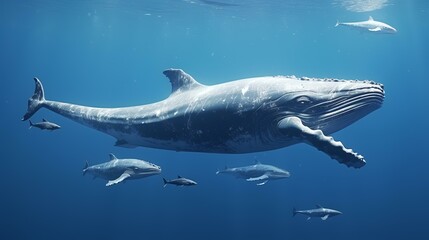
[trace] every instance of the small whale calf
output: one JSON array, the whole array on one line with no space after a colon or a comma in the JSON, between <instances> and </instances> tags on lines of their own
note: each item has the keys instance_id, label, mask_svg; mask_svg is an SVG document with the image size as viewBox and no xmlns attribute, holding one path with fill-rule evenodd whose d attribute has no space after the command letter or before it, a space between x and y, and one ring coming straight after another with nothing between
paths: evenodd
<instances>
[{"instance_id":1,"label":"small whale calf","mask_svg":"<svg viewBox=\"0 0 429 240\"><path fill-rule=\"evenodd\" d=\"M371 32L380 33L388 33L392 34L397 32L397 30L391 26L385 23L378 21L376 21L370 16L368 20L367 21L342 23L337 21L335 27L341 26L345 26L363 30Z\"/></svg>"},{"instance_id":2,"label":"small whale calf","mask_svg":"<svg viewBox=\"0 0 429 240\"><path fill-rule=\"evenodd\" d=\"M259 186L266 184L269 180L274 180L288 178L291 174L287 171L274 166L270 165L261 164L260 162L256 162L256 164L249 166L233 168L226 168L222 170L217 171L216 174L224 173L233 175L239 178L243 178L247 181L255 181L259 183L255 184Z\"/></svg>"},{"instance_id":3,"label":"small whale calf","mask_svg":"<svg viewBox=\"0 0 429 240\"><path fill-rule=\"evenodd\" d=\"M170 180L165 180L167 179L163 178L164 183L164 187L168 186L166 185L169 184L170 184L178 186L192 186L197 185L197 182L194 181L186 178L184 178L179 175L178 174L178 178Z\"/></svg>"},{"instance_id":4,"label":"small whale calf","mask_svg":"<svg viewBox=\"0 0 429 240\"><path fill-rule=\"evenodd\" d=\"M304 210L296 210L294 207L293 211L293 215L294 217L297 213L305 215L309 218L306 219L309 220L313 217L319 217L323 220L325 220L331 217L342 214L341 212L333 209L325 208L319 205L316 205L317 208L316 209Z\"/></svg>"},{"instance_id":5,"label":"small whale calf","mask_svg":"<svg viewBox=\"0 0 429 240\"><path fill-rule=\"evenodd\" d=\"M42 122L34 123L33 124L31 120L29 120L30 127L29 128L35 127L40 129L43 130L56 130L62 128L59 125L48 121L46 119L42 119Z\"/></svg>"},{"instance_id":6,"label":"small whale calf","mask_svg":"<svg viewBox=\"0 0 429 240\"><path fill-rule=\"evenodd\" d=\"M87 162L83 170L83 176L87 173L91 174L95 177L99 177L108 180L106 186L110 186L122 182L126 180L137 179L159 174L161 171L161 167L151 163L138 159L120 159L116 158L113 154L109 154L110 158L110 161L100 164L89 166Z\"/></svg>"}]
</instances>

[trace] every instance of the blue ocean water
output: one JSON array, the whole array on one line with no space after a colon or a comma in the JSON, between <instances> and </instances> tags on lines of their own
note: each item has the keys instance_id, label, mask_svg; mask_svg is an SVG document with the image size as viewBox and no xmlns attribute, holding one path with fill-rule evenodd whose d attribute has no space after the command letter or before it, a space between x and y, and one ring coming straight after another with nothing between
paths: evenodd
<instances>
[{"instance_id":1,"label":"blue ocean water","mask_svg":"<svg viewBox=\"0 0 429 240\"><path fill-rule=\"evenodd\" d=\"M221 0L217 1L178 0L76 1L60 0L6 1L0 1L0 55L2 92L0 102L2 113L0 128L2 158L0 180L0 239L310 239L426 239L429 235L427 216L429 212L429 182L427 152L429 53L429 5L429 1L285 0ZM274 75L289 75L373 80L385 84L386 96L383 107L332 136L366 157L367 165L360 169L349 169L309 146L301 144L278 150L251 154L230 155L177 152L144 148L129 149L114 147L115 139L43 109L31 118L36 121L44 118L62 125L62 130L48 132L28 128L28 123L20 121L34 88L32 78L37 76L43 81L47 99L92 106L115 107L152 103L167 98L172 87L161 71L171 67L184 69L200 82L210 85L248 77ZM104 181L81 175L86 160L93 164L108 161L108 152L120 157L142 158L163 167L161 175L106 188ZM291 171L290 179L270 182L261 187L232 177L215 175L216 170L225 166L241 166L251 164L256 160ZM336 21L365 21L369 16L392 25L399 31L395 35L365 33L345 28L334 28ZM300 209L313 208L315 204L338 209L345 214L324 221L291 215L293 207ZM200 185L190 188L162 187L162 177L172 178L179 174L197 180Z\"/></svg>"}]
</instances>

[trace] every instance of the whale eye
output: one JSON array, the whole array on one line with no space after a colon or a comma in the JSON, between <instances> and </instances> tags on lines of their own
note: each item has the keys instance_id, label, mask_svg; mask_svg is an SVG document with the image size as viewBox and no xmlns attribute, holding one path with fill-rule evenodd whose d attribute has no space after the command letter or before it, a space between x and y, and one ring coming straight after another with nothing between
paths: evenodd
<instances>
[{"instance_id":1,"label":"whale eye","mask_svg":"<svg viewBox=\"0 0 429 240\"><path fill-rule=\"evenodd\" d=\"M303 106L308 104L312 102L311 101L309 97L305 96L301 96L297 98L296 97L296 101L298 104Z\"/></svg>"}]
</instances>

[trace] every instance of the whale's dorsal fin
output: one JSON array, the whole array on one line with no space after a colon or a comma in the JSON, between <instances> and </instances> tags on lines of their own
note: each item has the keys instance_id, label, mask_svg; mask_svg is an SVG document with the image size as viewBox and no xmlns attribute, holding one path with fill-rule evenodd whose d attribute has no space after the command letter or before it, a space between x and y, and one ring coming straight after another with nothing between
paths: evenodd
<instances>
[{"instance_id":1,"label":"whale's dorsal fin","mask_svg":"<svg viewBox=\"0 0 429 240\"><path fill-rule=\"evenodd\" d=\"M43 122L47 122L47 121L44 117L42 120Z\"/></svg>"},{"instance_id":2,"label":"whale's dorsal fin","mask_svg":"<svg viewBox=\"0 0 429 240\"><path fill-rule=\"evenodd\" d=\"M198 87L205 86L198 82L191 76L180 69L168 69L163 72L166 77L168 77L171 83L172 87L172 94L183 91L189 90Z\"/></svg>"},{"instance_id":3,"label":"whale's dorsal fin","mask_svg":"<svg viewBox=\"0 0 429 240\"><path fill-rule=\"evenodd\" d=\"M114 154L110 153L109 154L110 160L117 160L116 156Z\"/></svg>"},{"instance_id":4,"label":"whale's dorsal fin","mask_svg":"<svg viewBox=\"0 0 429 240\"><path fill-rule=\"evenodd\" d=\"M317 208L324 208L319 204L315 204Z\"/></svg>"},{"instance_id":5,"label":"whale's dorsal fin","mask_svg":"<svg viewBox=\"0 0 429 240\"><path fill-rule=\"evenodd\" d=\"M373 16L369 16L368 22L369 21L373 21L375 20L371 17Z\"/></svg>"},{"instance_id":6,"label":"whale's dorsal fin","mask_svg":"<svg viewBox=\"0 0 429 240\"><path fill-rule=\"evenodd\" d=\"M182 178L179 174L178 177L178 178Z\"/></svg>"}]
</instances>

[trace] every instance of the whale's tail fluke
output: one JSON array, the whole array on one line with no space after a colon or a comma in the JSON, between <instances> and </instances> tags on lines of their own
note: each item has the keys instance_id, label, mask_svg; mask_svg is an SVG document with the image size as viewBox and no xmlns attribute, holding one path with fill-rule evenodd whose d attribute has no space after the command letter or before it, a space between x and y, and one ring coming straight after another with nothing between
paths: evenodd
<instances>
[{"instance_id":1,"label":"whale's tail fluke","mask_svg":"<svg viewBox=\"0 0 429 240\"><path fill-rule=\"evenodd\" d=\"M216 172L216 176L217 175L221 173L223 173L229 168L226 166L225 165L224 170L219 170L219 168Z\"/></svg>"},{"instance_id":2,"label":"whale's tail fluke","mask_svg":"<svg viewBox=\"0 0 429 240\"><path fill-rule=\"evenodd\" d=\"M34 93L32 97L28 99L28 108L26 114L23 116L22 121L26 121L27 120L36 112L40 109L42 105L45 100L44 96L44 92L43 87L41 82L38 78L34 78L35 84L35 88Z\"/></svg>"},{"instance_id":3,"label":"whale's tail fluke","mask_svg":"<svg viewBox=\"0 0 429 240\"><path fill-rule=\"evenodd\" d=\"M164 184L163 187L166 187L168 183L168 182L164 177L163 180Z\"/></svg>"},{"instance_id":4,"label":"whale's tail fluke","mask_svg":"<svg viewBox=\"0 0 429 240\"><path fill-rule=\"evenodd\" d=\"M88 160L87 162L86 160L85 165L83 169L83 173L82 173L84 177L88 169L89 165Z\"/></svg>"},{"instance_id":5,"label":"whale's tail fluke","mask_svg":"<svg viewBox=\"0 0 429 240\"><path fill-rule=\"evenodd\" d=\"M335 23L335 27L337 27L341 24L340 23L337 19L336 25Z\"/></svg>"},{"instance_id":6,"label":"whale's tail fluke","mask_svg":"<svg viewBox=\"0 0 429 240\"><path fill-rule=\"evenodd\" d=\"M34 124L33 124L31 120L29 120L29 129L31 129Z\"/></svg>"}]
</instances>

